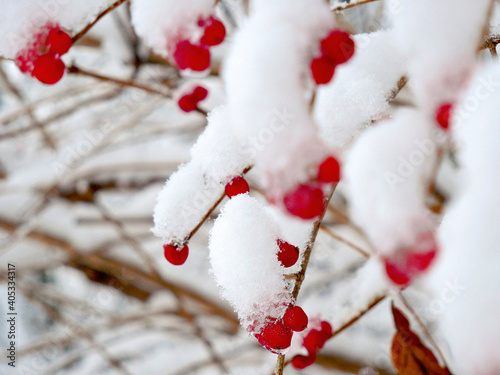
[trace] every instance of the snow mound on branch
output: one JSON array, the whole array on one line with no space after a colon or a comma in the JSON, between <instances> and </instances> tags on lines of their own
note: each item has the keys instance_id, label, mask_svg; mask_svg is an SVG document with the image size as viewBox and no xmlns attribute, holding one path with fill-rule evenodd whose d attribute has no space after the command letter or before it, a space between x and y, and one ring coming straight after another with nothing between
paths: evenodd
<instances>
[{"instance_id":1,"label":"snow mound on branch","mask_svg":"<svg viewBox=\"0 0 500 375\"><path fill-rule=\"evenodd\" d=\"M27 47L33 42L36 35L41 29L49 23L59 24L62 28L67 30L71 34L75 34L81 30L95 19L97 15L116 1L114 0L86 0L56 1L34 0L17 0L10 2L3 2L0 8L0 24L2 28L2 37L0 40L0 55L10 59L15 58L18 52Z\"/></svg>"},{"instance_id":2,"label":"snow mound on branch","mask_svg":"<svg viewBox=\"0 0 500 375\"><path fill-rule=\"evenodd\" d=\"M342 151L349 147L352 141L374 120L382 118L390 113L388 99L396 88L398 82L406 72L403 64L404 60L395 45L392 30L375 32L368 34L358 34L353 37L356 43L356 52L351 60L337 68L334 79L327 85L319 86L316 94L314 115L321 130L322 138L333 148L338 151Z\"/></svg>"},{"instance_id":3,"label":"snow mound on branch","mask_svg":"<svg viewBox=\"0 0 500 375\"><path fill-rule=\"evenodd\" d=\"M432 221L425 204L426 193L429 186L432 170L436 160L439 132L434 132L435 127L430 118L415 110L400 110L393 119L385 121L363 133L355 143L347 156L344 171L344 175L347 186L346 192L349 199L351 218L363 229L379 252L388 255L397 249L414 243L418 234L433 227Z\"/></svg>"},{"instance_id":4,"label":"snow mound on branch","mask_svg":"<svg viewBox=\"0 0 500 375\"><path fill-rule=\"evenodd\" d=\"M429 280L429 287L442 299L436 299L432 305L442 328L442 333L451 348L457 374L467 374L488 375L500 373L500 358L497 353L500 342L500 305L497 298L500 281L499 265L500 221L499 217L500 203L500 171L497 163L500 158L500 128L497 121L500 116L500 91L497 86L487 97L481 96L481 101L477 101L477 93L484 91L484 84L486 80L500 81L500 67L496 64L481 71L462 102L462 109L466 115L459 118L453 130L457 141L459 164L463 169L462 173L464 185L445 216L439 232L441 243L442 253ZM471 111L466 111L469 102L475 102L479 105Z\"/></svg>"},{"instance_id":5,"label":"snow mound on branch","mask_svg":"<svg viewBox=\"0 0 500 375\"><path fill-rule=\"evenodd\" d=\"M267 316L279 318L283 315L292 298L283 275L286 271L277 259L277 239L281 238L281 232L279 226L271 217L260 202L246 194L232 198L224 207L211 232L209 243L209 255L213 273L220 288L222 297L228 300L237 313L242 324L245 328L254 332L258 332Z\"/></svg>"},{"instance_id":6,"label":"snow mound on branch","mask_svg":"<svg viewBox=\"0 0 500 375\"><path fill-rule=\"evenodd\" d=\"M202 28L197 25L199 17L206 18L214 13L214 0L133 0L131 6L132 23L137 34L140 37L154 50L158 53L166 57L171 53L171 48L176 44L178 36L182 35L184 39L188 39L194 42L199 40L203 33Z\"/></svg>"},{"instance_id":7,"label":"snow mound on branch","mask_svg":"<svg viewBox=\"0 0 500 375\"><path fill-rule=\"evenodd\" d=\"M256 158L256 166L262 170L262 185L271 197L281 196L284 191L307 179L311 165L319 162L326 153L326 146L322 143L309 111L309 104L305 94L308 85L311 81L308 77L310 60L319 47L319 41L334 25L326 3L321 0L282 0L266 1L262 0L255 2L251 16L234 37L223 72L228 98L228 103L236 131L246 139L245 151Z\"/></svg>"},{"instance_id":8,"label":"snow mound on branch","mask_svg":"<svg viewBox=\"0 0 500 375\"><path fill-rule=\"evenodd\" d=\"M163 239L164 243L177 244L183 244L190 233L204 217L210 209L224 193L224 187L232 178L242 173L244 169L251 165L253 161L238 150L239 142L231 127L231 122L227 115L226 109L220 107L209 115L207 127L191 150L191 158L190 162L182 166L167 181L163 189L158 196L154 212L154 227L152 231L154 235Z\"/></svg>"},{"instance_id":9,"label":"snow mound on branch","mask_svg":"<svg viewBox=\"0 0 500 375\"><path fill-rule=\"evenodd\" d=\"M388 4L399 11L392 13L392 20L398 48L409 58L408 74L417 102L423 107L433 111L443 102L455 102L466 87L475 67L477 52L482 43L482 34L487 24L487 17L491 2L490 0L479 0L472 2L468 0L443 0L439 1L429 0L414 1L410 0L393 0Z\"/></svg>"}]
</instances>

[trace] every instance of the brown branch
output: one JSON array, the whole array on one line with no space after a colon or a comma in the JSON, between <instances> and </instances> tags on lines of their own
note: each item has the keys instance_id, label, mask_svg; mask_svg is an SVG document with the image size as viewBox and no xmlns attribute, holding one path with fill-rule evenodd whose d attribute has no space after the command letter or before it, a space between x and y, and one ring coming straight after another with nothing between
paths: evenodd
<instances>
[{"instance_id":1,"label":"brown branch","mask_svg":"<svg viewBox=\"0 0 500 375\"><path fill-rule=\"evenodd\" d=\"M331 8L333 11L341 11L347 9L360 5L375 1L377 0L348 0L344 2L336 5Z\"/></svg>"},{"instance_id":2,"label":"brown branch","mask_svg":"<svg viewBox=\"0 0 500 375\"><path fill-rule=\"evenodd\" d=\"M357 245L341 236L335 233L325 226L324 225L320 225L320 229L324 231L326 233L331 237L344 244L358 252L362 255L367 258L370 257L370 253L366 251Z\"/></svg>"},{"instance_id":3,"label":"brown branch","mask_svg":"<svg viewBox=\"0 0 500 375\"><path fill-rule=\"evenodd\" d=\"M98 15L95 20L82 29L82 30L72 37L72 43L74 44L88 32L97 22L107 14L112 11L123 3L127 1L128 0L118 0Z\"/></svg>"}]
</instances>

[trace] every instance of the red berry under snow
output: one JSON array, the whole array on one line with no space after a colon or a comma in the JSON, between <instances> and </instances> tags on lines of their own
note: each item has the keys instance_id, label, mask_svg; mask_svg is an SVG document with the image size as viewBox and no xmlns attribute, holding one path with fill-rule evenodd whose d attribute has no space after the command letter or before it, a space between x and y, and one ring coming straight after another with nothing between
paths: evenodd
<instances>
[{"instance_id":1,"label":"red berry under snow","mask_svg":"<svg viewBox=\"0 0 500 375\"><path fill-rule=\"evenodd\" d=\"M340 64L344 63L350 59L354 53L355 49L355 45L353 40L348 33L341 30L333 30L328 36L321 41L321 51L323 55L336 64Z\"/></svg>"},{"instance_id":2,"label":"red berry under snow","mask_svg":"<svg viewBox=\"0 0 500 375\"><path fill-rule=\"evenodd\" d=\"M199 102L206 98L208 91L204 88L198 85L192 92L188 94L183 96L178 100L178 104L181 110L185 112L190 112L196 110Z\"/></svg>"},{"instance_id":3,"label":"red berry under snow","mask_svg":"<svg viewBox=\"0 0 500 375\"><path fill-rule=\"evenodd\" d=\"M213 46L221 44L224 40L226 35L226 30L224 25L221 21L214 18L215 17L210 17L210 19L204 24L205 30L203 35L200 40L200 44L207 46Z\"/></svg>"},{"instance_id":4,"label":"red berry under snow","mask_svg":"<svg viewBox=\"0 0 500 375\"><path fill-rule=\"evenodd\" d=\"M191 95L192 95L192 97L198 101L198 102L203 100L207 97L208 93L208 90L205 88L201 86L196 86Z\"/></svg>"},{"instance_id":5,"label":"red berry under snow","mask_svg":"<svg viewBox=\"0 0 500 375\"><path fill-rule=\"evenodd\" d=\"M331 325L326 321L321 321L321 330L314 329L309 332L303 341L303 345L310 353L314 353L323 348L324 345L328 339L332 336L333 330Z\"/></svg>"},{"instance_id":6,"label":"red berry under snow","mask_svg":"<svg viewBox=\"0 0 500 375\"><path fill-rule=\"evenodd\" d=\"M340 165L338 161L335 157L331 156L323 161L320 165L318 169L318 180L325 183L332 183L340 181Z\"/></svg>"},{"instance_id":7,"label":"red berry under snow","mask_svg":"<svg viewBox=\"0 0 500 375\"><path fill-rule=\"evenodd\" d=\"M300 370L305 368L311 365L315 362L316 358L316 354L317 353L313 352L308 354L308 356L298 355L297 355L293 358L292 363L293 367Z\"/></svg>"},{"instance_id":8,"label":"red berry under snow","mask_svg":"<svg viewBox=\"0 0 500 375\"><path fill-rule=\"evenodd\" d=\"M265 347L269 350L279 350L288 348L290 346L292 337L294 332L281 321L275 321L277 322L268 323L256 337L261 345Z\"/></svg>"},{"instance_id":9,"label":"red berry under snow","mask_svg":"<svg viewBox=\"0 0 500 375\"><path fill-rule=\"evenodd\" d=\"M203 71L209 68L210 64L210 53L207 47L201 46L197 46L192 44L187 40L183 40L178 43L175 51L173 55L175 61L180 70L189 69L195 71Z\"/></svg>"},{"instance_id":10,"label":"red berry under snow","mask_svg":"<svg viewBox=\"0 0 500 375\"><path fill-rule=\"evenodd\" d=\"M234 178L225 186L225 192L228 197L231 198L234 196L241 194L248 193L250 189L248 184L244 178L240 176L238 176Z\"/></svg>"},{"instance_id":11,"label":"red berry under snow","mask_svg":"<svg viewBox=\"0 0 500 375\"><path fill-rule=\"evenodd\" d=\"M416 276L429 268L437 254L437 245L432 234L428 233L424 233L419 236L415 245L406 249L400 249L394 258L385 258L384 260L386 273L390 280L397 285L402 286L408 285Z\"/></svg>"},{"instance_id":12,"label":"red berry under snow","mask_svg":"<svg viewBox=\"0 0 500 375\"><path fill-rule=\"evenodd\" d=\"M59 55L66 54L64 53L68 52L72 45L72 40L70 36L66 32L62 30L58 27L53 27L49 32L46 42L48 48L50 52Z\"/></svg>"},{"instance_id":13,"label":"red berry under snow","mask_svg":"<svg viewBox=\"0 0 500 375\"><path fill-rule=\"evenodd\" d=\"M302 308L298 306L292 306L287 309L283 318L284 323L294 331L298 332L302 331L307 328L308 322L308 318L306 314Z\"/></svg>"},{"instance_id":14,"label":"red berry under snow","mask_svg":"<svg viewBox=\"0 0 500 375\"><path fill-rule=\"evenodd\" d=\"M332 62L323 56L319 57L315 58L311 61L310 69L311 69L312 76L316 84L320 85L321 84L326 84L331 81L332 77L333 77L336 65Z\"/></svg>"},{"instance_id":15,"label":"red berry under snow","mask_svg":"<svg viewBox=\"0 0 500 375\"><path fill-rule=\"evenodd\" d=\"M278 254L277 252L278 259L285 268L293 266L297 261L299 257L299 251L298 247L294 246L287 242L279 239L278 238L277 242L279 249Z\"/></svg>"},{"instance_id":16,"label":"red berry under snow","mask_svg":"<svg viewBox=\"0 0 500 375\"><path fill-rule=\"evenodd\" d=\"M35 61L33 70L32 75L41 82L47 84L54 84L58 82L63 76L65 71L65 66L63 62L59 58L52 54L46 54L41 56Z\"/></svg>"},{"instance_id":17,"label":"red berry under snow","mask_svg":"<svg viewBox=\"0 0 500 375\"><path fill-rule=\"evenodd\" d=\"M284 196L283 201L286 208L292 215L305 219L312 219L321 215L324 207L324 195L321 188L308 184L301 184L296 189L289 192Z\"/></svg>"},{"instance_id":18,"label":"red berry under snow","mask_svg":"<svg viewBox=\"0 0 500 375\"><path fill-rule=\"evenodd\" d=\"M180 265L184 264L187 258L189 253L189 249L187 245L186 245L181 248L180 249L172 245L164 245L164 255L167 261L174 265Z\"/></svg>"},{"instance_id":19,"label":"red berry under snow","mask_svg":"<svg viewBox=\"0 0 500 375\"><path fill-rule=\"evenodd\" d=\"M440 106L436 112L436 120L442 129L447 130L449 126L449 124L450 114L453 106L449 103Z\"/></svg>"}]
</instances>

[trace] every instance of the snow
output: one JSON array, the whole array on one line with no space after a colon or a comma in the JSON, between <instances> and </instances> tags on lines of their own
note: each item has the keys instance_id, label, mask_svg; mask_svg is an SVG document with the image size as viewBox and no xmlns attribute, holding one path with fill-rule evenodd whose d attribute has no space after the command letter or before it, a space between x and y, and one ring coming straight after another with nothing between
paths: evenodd
<instances>
[{"instance_id":1,"label":"snow","mask_svg":"<svg viewBox=\"0 0 500 375\"><path fill-rule=\"evenodd\" d=\"M397 46L408 59L408 73L417 104L428 110L433 111L443 102L455 102L466 87L475 67L477 52L482 43L482 34L487 25L487 16L492 2L488 0L477 0L472 3L468 0L443 0L438 2L431 0L414 1L408 0L395 0L387 2L389 7L396 7L398 11L389 13L393 23Z\"/></svg>"},{"instance_id":2,"label":"snow","mask_svg":"<svg viewBox=\"0 0 500 375\"><path fill-rule=\"evenodd\" d=\"M72 34L75 34L94 20L96 16L109 6L116 0L55 0L51 1L31 0L16 0L7 6L3 6L0 15L0 25L2 25L4 37L0 38L0 55L7 58L15 58L18 52L26 47L34 41L34 37L43 27L49 23L54 23L58 24Z\"/></svg>"},{"instance_id":3,"label":"snow","mask_svg":"<svg viewBox=\"0 0 500 375\"><path fill-rule=\"evenodd\" d=\"M360 34L353 36L356 43L356 52L351 60L337 68L333 80L327 85L318 87L315 100L314 115L321 132L322 137L328 145L339 153L347 149L355 138L375 120L385 117L389 114L389 106L388 99L396 88L398 81L406 74L404 60L394 42L393 29L366 34Z\"/></svg>"},{"instance_id":4,"label":"snow","mask_svg":"<svg viewBox=\"0 0 500 375\"><path fill-rule=\"evenodd\" d=\"M284 192L309 177L311 165L316 164L324 157L327 149L319 137L317 129L309 112L309 104L306 98L307 87L311 85L311 80L308 76L310 60L317 51L320 38L324 37L333 26L333 21L324 1L318 0L311 1L293 0L261 1L253 3L251 16L233 36L232 44L224 65L223 76L226 86L229 107L236 131L244 138L244 148L247 153L256 156L256 167L262 171L262 184L270 197L282 196Z\"/></svg>"},{"instance_id":5,"label":"snow","mask_svg":"<svg viewBox=\"0 0 500 375\"><path fill-rule=\"evenodd\" d=\"M131 4L132 23L137 34L140 37L155 51L165 57L169 56L173 52L172 50L179 38L188 39L194 42L199 40L203 33L202 28L197 25L198 18L206 18L214 13L214 2L210 0L133 0Z\"/></svg>"},{"instance_id":6,"label":"snow","mask_svg":"<svg viewBox=\"0 0 500 375\"><path fill-rule=\"evenodd\" d=\"M498 124L500 92L497 87L489 96L477 101L477 92L483 88L485 80L492 79L497 82L500 77L500 70L497 63L480 71L461 103L464 111L472 99L476 100L477 105L474 109L466 111L468 116L459 119L454 129L457 145L459 162L463 170L463 184L462 188L449 207L439 231L442 253L428 282L428 286L441 303L433 305L442 333L450 347L453 357L454 368L457 374L469 374L488 375L500 372L500 360L497 354L500 334L500 307L495 297L500 281L498 266L500 259L498 244L500 240L500 223L498 212L500 201L498 194L500 187L500 174L496 163L500 158L498 143L500 136ZM459 286L451 290L446 289L450 282Z\"/></svg>"},{"instance_id":7,"label":"snow","mask_svg":"<svg viewBox=\"0 0 500 375\"><path fill-rule=\"evenodd\" d=\"M364 132L357 140L348 154L344 168L344 179L346 183L346 193L350 206L349 210L353 220L367 235L379 252L387 255L399 248L413 244L418 234L433 228L433 221L425 204L425 200L437 154L440 133L432 131L437 128L430 118L418 111L410 109L404 109L395 114L393 119L384 121Z\"/></svg>"},{"instance_id":8,"label":"snow","mask_svg":"<svg viewBox=\"0 0 500 375\"><path fill-rule=\"evenodd\" d=\"M209 243L209 256L213 274L221 290L221 294L233 307L237 313L243 327L253 332L259 332L267 316L281 318L292 298L283 275L285 270L278 260L276 253L278 249L276 240L281 238L281 232L278 225L266 211L262 203L246 194L242 194L232 198L224 207L211 232Z\"/></svg>"},{"instance_id":9,"label":"snow","mask_svg":"<svg viewBox=\"0 0 500 375\"><path fill-rule=\"evenodd\" d=\"M164 243L182 244L215 203L224 193L224 187L232 178L239 175L248 167L252 165L252 160L246 155L238 151L238 145L237 138L231 126L231 121L225 108L219 108L210 114L207 127L191 150L191 160L182 166L167 181L163 189L158 196L154 212L154 235L163 239ZM225 137L220 137L220 133L224 133Z\"/></svg>"}]
</instances>

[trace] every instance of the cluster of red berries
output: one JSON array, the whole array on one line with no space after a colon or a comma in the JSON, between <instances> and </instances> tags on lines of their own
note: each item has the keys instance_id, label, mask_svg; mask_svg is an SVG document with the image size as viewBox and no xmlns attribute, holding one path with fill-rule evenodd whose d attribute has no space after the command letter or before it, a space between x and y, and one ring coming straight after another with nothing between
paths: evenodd
<instances>
[{"instance_id":1,"label":"cluster of red berries","mask_svg":"<svg viewBox=\"0 0 500 375\"><path fill-rule=\"evenodd\" d=\"M443 104L437 109L436 114L436 121L438 124L443 130L448 130L449 126L450 115L453 109L453 105L450 103L446 103L444 104Z\"/></svg>"},{"instance_id":2,"label":"cluster of red berries","mask_svg":"<svg viewBox=\"0 0 500 375\"><path fill-rule=\"evenodd\" d=\"M255 336L261 345L270 351L275 352L288 348L290 346L294 331L299 332L307 328L308 322L308 318L302 308L291 304L286 311L282 319L277 319L270 317L266 317L266 323L263 329L257 334Z\"/></svg>"},{"instance_id":3,"label":"cluster of red berries","mask_svg":"<svg viewBox=\"0 0 500 375\"><path fill-rule=\"evenodd\" d=\"M192 91L187 94L183 95L178 101L179 108L185 112L190 112L196 110L198 106L198 103L205 99L207 97L208 93L207 89L201 86L196 86Z\"/></svg>"},{"instance_id":4,"label":"cluster of red berries","mask_svg":"<svg viewBox=\"0 0 500 375\"><path fill-rule=\"evenodd\" d=\"M321 350L328 339L332 336L333 332L332 326L326 321L321 321L321 330L312 329L303 340L303 345L308 351L308 356L300 355L296 355L292 361L292 365L297 369L303 369L311 365L315 362L316 358L316 353Z\"/></svg>"},{"instance_id":5,"label":"cluster of red berries","mask_svg":"<svg viewBox=\"0 0 500 375\"><path fill-rule=\"evenodd\" d=\"M341 30L332 30L320 43L320 55L312 60L310 67L313 79L318 84L326 84L331 81L334 74L335 69L337 65L347 62L352 56L354 54L355 46L354 42L348 33Z\"/></svg>"},{"instance_id":6,"label":"cluster of red berries","mask_svg":"<svg viewBox=\"0 0 500 375\"><path fill-rule=\"evenodd\" d=\"M416 277L428 269L433 262L437 254L437 245L433 235L429 231L418 236L416 246L399 249L394 257L382 259L384 260L386 273L390 280L395 284L402 287L407 286Z\"/></svg>"},{"instance_id":7,"label":"cluster of red berries","mask_svg":"<svg viewBox=\"0 0 500 375\"><path fill-rule=\"evenodd\" d=\"M310 182L301 184L284 195L283 201L284 205L290 214L306 220L316 218L322 214L324 207L324 193L322 188L322 184L327 183L337 183L340 179L340 165L337 159L333 156L329 156L319 165L316 179Z\"/></svg>"},{"instance_id":8,"label":"cluster of red berries","mask_svg":"<svg viewBox=\"0 0 500 375\"><path fill-rule=\"evenodd\" d=\"M39 81L46 84L55 84L61 79L65 71L65 64L61 61L61 56L69 51L72 45L72 40L70 36L57 25L48 25L36 36L35 41L31 47L20 52L15 60L16 64L23 73L28 73Z\"/></svg>"},{"instance_id":9,"label":"cluster of red berries","mask_svg":"<svg viewBox=\"0 0 500 375\"><path fill-rule=\"evenodd\" d=\"M173 54L173 58L178 68L182 70L189 69L198 72L206 71L210 65L210 52L209 48L220 44L224 41L226 34L225 28L222 22L214 17L212 16L207 19L200 18L198 21L198 26L204 29L203 34L198 42L194 44L189 39L182 39L177 42Z\"/></svg>"}]
</instances>

